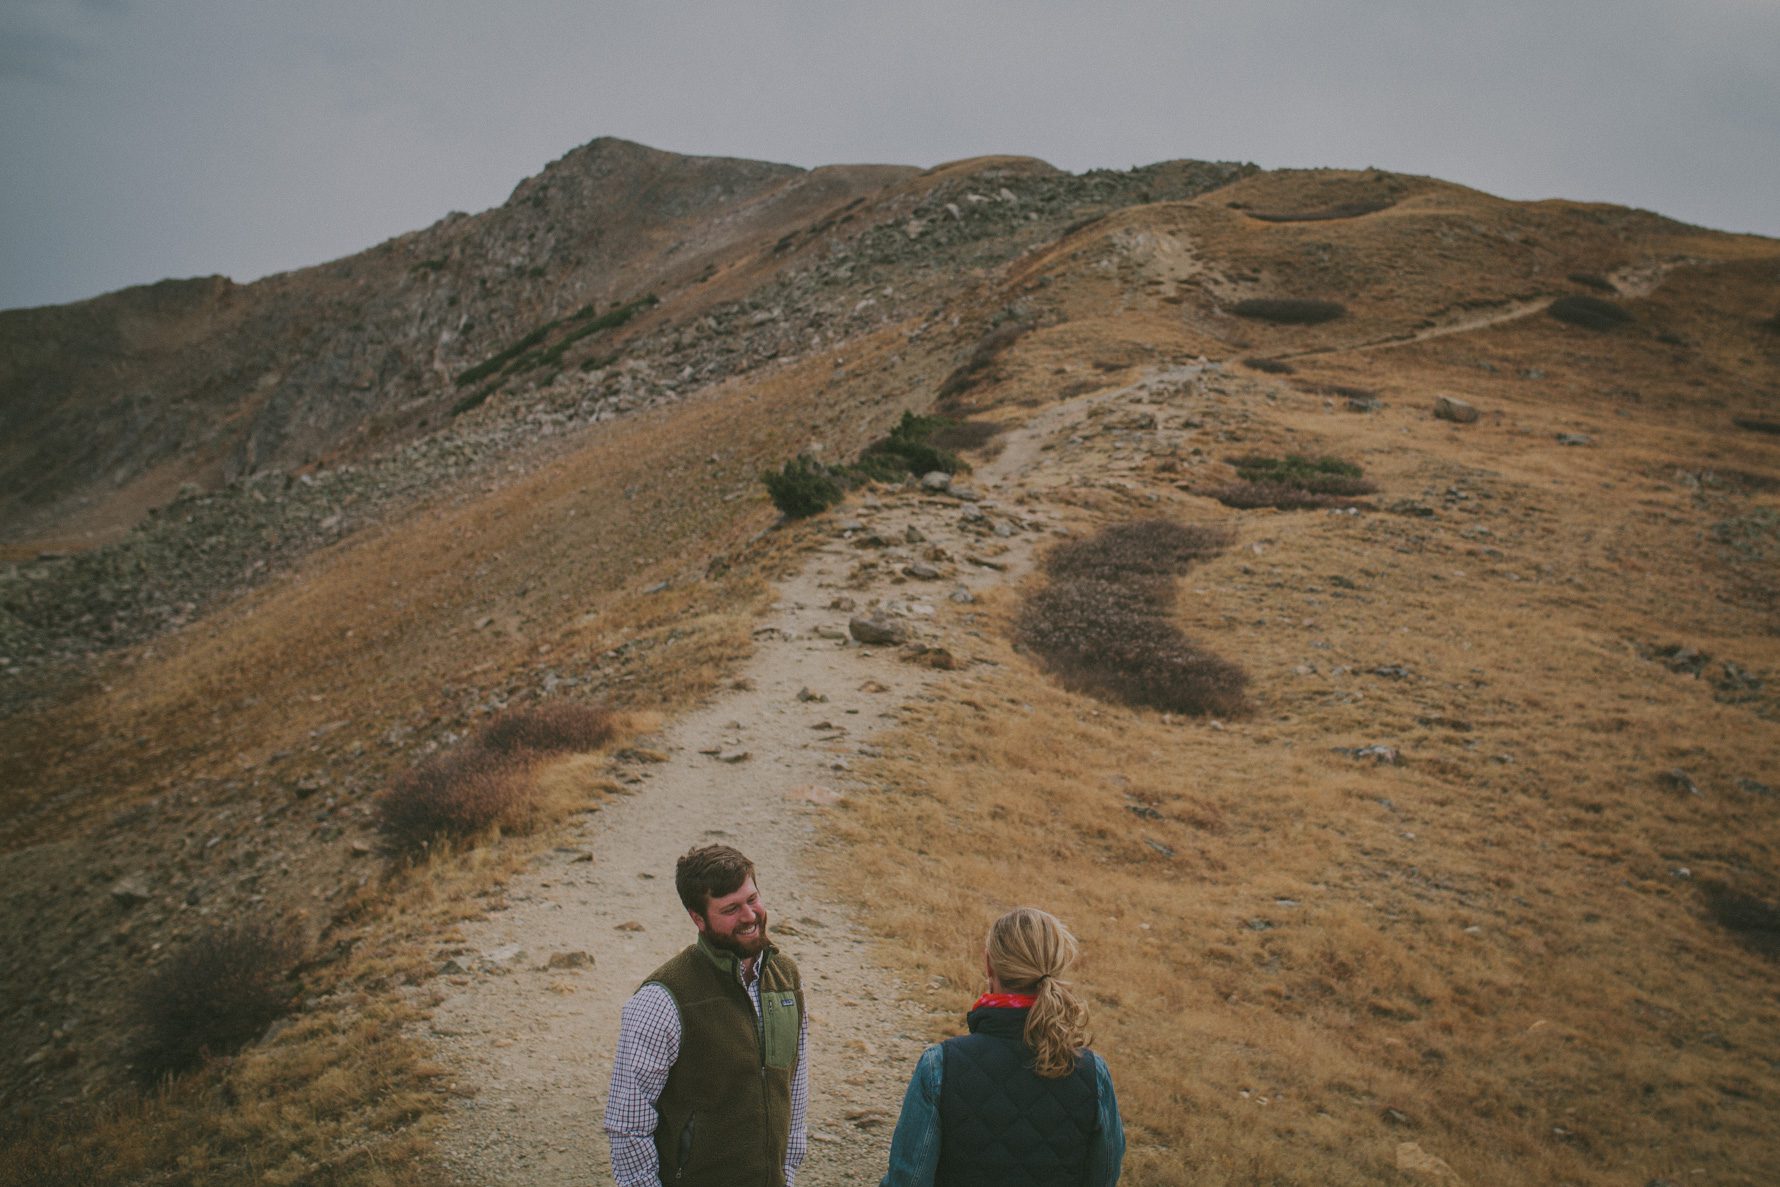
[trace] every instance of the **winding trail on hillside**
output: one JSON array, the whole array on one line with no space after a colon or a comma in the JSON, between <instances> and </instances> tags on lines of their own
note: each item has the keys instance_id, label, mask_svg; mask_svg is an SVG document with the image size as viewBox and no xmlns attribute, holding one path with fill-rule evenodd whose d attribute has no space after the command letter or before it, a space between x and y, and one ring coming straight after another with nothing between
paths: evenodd
<instances>
[{"instance_id":1,"label":"winding trail on hillside","mask_svg":"<svg viewBox=\"0 0 1780 1187\"><path fill-rule=\"evenodd\" d=\"M1416 344L1440 337L1470 332L1521 319L1544 311L1558 298L1551 296L1511 302L1405 334L1391 335L1377 339L1277 354L1278 359L1290 360L1371 350L1388 349Z\"/></svg>"},{"instance_id":2,"label":"winding trail on hillside","mask_svg":"<svg viewBox=\"0 0 1780 1187\"><path fill-rule=\"evenodd\" d=\"M577 825L578 833L509 884L502 906L464 927L460 956L426 987L444 993L424 1034L455 1081L459 1102L445 1121L440 1146L445 1163L467 1182L500 1187L564 1187L612 1181L601 1120L621 1004L645 976L694 935L671 886L674 859L695 844L722 839L752 856L776 937L804 972L810 1011L811 1145L799 1182L806 1187L877 1181L904 1085L928 1033L923 1012L893 973L874 963L872 939L844 900L829 895L811 869L827 807L859 789L849 770L911 700L946 695L946 683L968 678L968 600L1028 569L1038 542L1058 525L1045 496L1076 477L1045 449L1063 445L1112 402L1162 403L1185 391L1200 367L1157 372L1127 387L1099 391L1048 407L1002 437L1002 452L973 475L974 501L911 490L850 501L831 514L836 532L814 550L755 631L757 648L733 686L634 746L658 758L619 767L634 794L615 798ZM906 652L848 641L848 617L872 611L904 623L916 643L949 648L967 670L945 671L905 662ZM931 564L942 576L924 580L903 574L910 564Z\"/></svg>"}]
</instances>

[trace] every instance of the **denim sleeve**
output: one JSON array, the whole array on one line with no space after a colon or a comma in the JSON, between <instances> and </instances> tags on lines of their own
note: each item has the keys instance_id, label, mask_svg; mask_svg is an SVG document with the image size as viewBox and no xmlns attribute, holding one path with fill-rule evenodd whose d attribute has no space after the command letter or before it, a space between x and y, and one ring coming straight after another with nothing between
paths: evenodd
<instances>
[{"instance_id":1,"label":"denim sleeve","mask_svg":"<svg viewBox=\"0 0 1780 1187\"><path fill-rule=\"evenodd\" d=\"M1098 1055L1088 1051L1087 1056L1095 1061L1098 1099L1098 1116L1096 1129L1090 1141L1086 1182L1089 1187L1113 1187L1119 1177L1126 1143L1112 1082L1107 1066Z\"/></svg>"},{"instance_id":2,"label":"denim sleeve","mask_svg":"<svg viewBox=\"0 0 1780 1187\"><path fill-rule=\"evenodd\" d=\"M940 1153L940 1121L938 1109L943 1075L943 1054L939 1044L927 1048L919 1059L907 1090L890 1146L888 1172L881 1181L880 1187L933 1187Z\"/></svg>"}]
</instances>

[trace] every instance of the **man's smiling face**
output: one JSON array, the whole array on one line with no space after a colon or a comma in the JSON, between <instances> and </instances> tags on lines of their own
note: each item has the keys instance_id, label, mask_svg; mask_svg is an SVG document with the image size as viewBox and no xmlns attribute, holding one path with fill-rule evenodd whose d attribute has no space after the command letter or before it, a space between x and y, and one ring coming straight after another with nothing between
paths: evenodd
<instances>
[{"instance_id":1,"label":"man's smiling face","mask_svg":"<svg viewBox=\"0 0 1780 1187\"><path fill-rule=\"evenodd\" d=\"M750 875L732 894L709 897L705 913L690 912L697 929L715 946L733 952L746 959L759 955L767 944L767 915L754 881Z\"/></svg>"}]
</instances>

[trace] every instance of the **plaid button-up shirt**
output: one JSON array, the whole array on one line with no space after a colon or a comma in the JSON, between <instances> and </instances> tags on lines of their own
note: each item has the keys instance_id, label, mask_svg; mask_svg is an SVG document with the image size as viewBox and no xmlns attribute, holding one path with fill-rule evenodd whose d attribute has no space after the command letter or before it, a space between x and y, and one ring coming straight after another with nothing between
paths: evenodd
<instances>
[{"instance_id":1,"label":"plaid button-up shirt","mask_svg":"<svg viewBox=\"0 0 1780 1187\"><path fill-rule=\"evenodd\" d=\"M610 1141L613 1172L618 1187L660 1187L659 1162L653 1136L658 1120L656 1105L679 1053L682 1029L676 1002L665 987L652 982L643 986L627 1001L621 1012L621 1025L603 1123ZM785 1183L791 1187L807 1150L806 1118L808 1099L806 1045L808 1022L806 1012L800 1019L798 1047L790 1094L790 1130L784 1165ZM749 962L743 979L758 1021L761 1008L757 962Z\"/></svg>"}]
</instances>

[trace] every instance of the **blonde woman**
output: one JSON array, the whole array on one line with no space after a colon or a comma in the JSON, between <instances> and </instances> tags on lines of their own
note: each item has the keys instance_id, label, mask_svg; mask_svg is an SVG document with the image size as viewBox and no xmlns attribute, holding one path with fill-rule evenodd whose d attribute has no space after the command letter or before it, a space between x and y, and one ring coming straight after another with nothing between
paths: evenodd
<instances>
[{"instance_id":1,"label":"blonde woman","mask_svg":"<svg viewBox=\"0 0 1780 1187\"><path fill-rule=\"evenodd\" d=\"M1063 977L1078 953L1075 938L1056 917L1035 908L1017 908L998 919L990 929L984 957L989 988L966 1016L970 1033L929 1047L919 1059L893 1136L884 1187L1111 1187L1119 1177L1125 1142L1111 1080L1103 1059L1088 1049L1087 1010Z\"/></svg>"}]
</instances>

